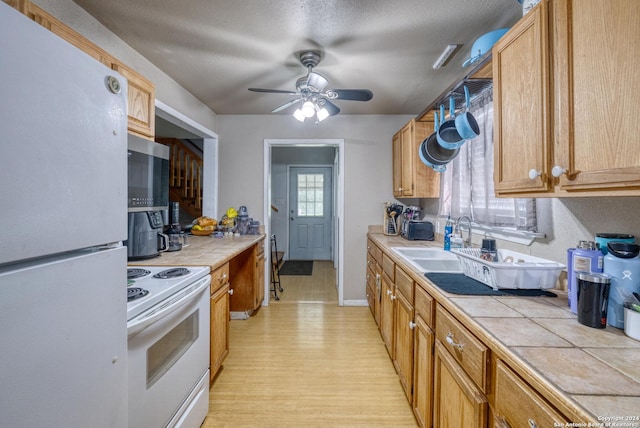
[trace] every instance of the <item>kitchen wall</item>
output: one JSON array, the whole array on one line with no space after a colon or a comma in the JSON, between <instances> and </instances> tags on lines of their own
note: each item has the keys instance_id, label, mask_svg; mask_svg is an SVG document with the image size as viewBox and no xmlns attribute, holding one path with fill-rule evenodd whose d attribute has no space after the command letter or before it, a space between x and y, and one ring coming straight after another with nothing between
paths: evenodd
<instances>
[{"instance_id":1,"label":"kitchen wall","mask_svg":"<svg viewBox=\"0 0 640 428\"><path fill-rule=\"evenodd\" d=\"M108 52L112 55L150 80L155 84L156 98L160 101L208 129L216 131L216 114L185 89L110 31L71 0L33 0L33 2L58 19L82 35Z\"/></svg>"},{"instance_id":2,"label":"kitchen wall","mask_svg":"<svg viewBox=\"0 0 640 428\"><path fill-rule=\"evenodd\" d=\"M392 116L366 115L340 115L330 118L318 125L298 122L289 115L241 115L235 116L217 115L218 126L220 166L219 206L221 210L231 206L247 205L252 216L264 223L262 216L263 208L270 201L264 201L264 139L344 139L345 181L344 195L345 207L344 230L344 300L365 302L366 235L369 224L381 224L383 203L392 199L391 138L411 117L406 115Z\"/></svg>"}]
</instances>

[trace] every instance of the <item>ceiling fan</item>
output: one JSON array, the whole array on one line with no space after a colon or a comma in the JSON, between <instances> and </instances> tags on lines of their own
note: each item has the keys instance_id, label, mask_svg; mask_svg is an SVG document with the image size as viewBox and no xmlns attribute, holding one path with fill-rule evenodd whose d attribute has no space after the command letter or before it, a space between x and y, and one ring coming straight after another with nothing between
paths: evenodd
<instances>
[{"instance_id":1,"label":"ceiling fan","mask_svg":"<svg viewBox=\"0 0 640 428\"><path fill-rule=\"evenodd\" d=\"M364 89L325 89L330 81L318 73L313 72L313 68L317 66L321 58L321 54L318 50L302 51L298 56L302 65L307 68L308 72L306 76L299 78L296 82L296 91L254 88L247 88L252 92L277 93L297 96L297 97L273 109L272 113L280 112L298 103L298 107L292 115L301 122L308 118L316 117L317 122L338 114L340 110L331 100L370 101L373 96L372 90Z\"/></svg>"}]
</instances>

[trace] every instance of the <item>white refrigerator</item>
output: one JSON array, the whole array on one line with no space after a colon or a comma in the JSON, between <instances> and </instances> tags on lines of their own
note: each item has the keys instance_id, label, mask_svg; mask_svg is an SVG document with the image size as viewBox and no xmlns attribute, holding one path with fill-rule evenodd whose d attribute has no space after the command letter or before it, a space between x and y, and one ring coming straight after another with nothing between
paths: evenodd
<instances>
[{"instance_id":1,"label":"white refrigerator","mask_svg":"<svg viewBox=\"0 0 640 428\"><path fill-rule=\"evenodd\" d=\"M126 79L0 1L0 427L127 427L126 252L121 242L127 238L127 84Z\"/></svg>"}]
</instances>

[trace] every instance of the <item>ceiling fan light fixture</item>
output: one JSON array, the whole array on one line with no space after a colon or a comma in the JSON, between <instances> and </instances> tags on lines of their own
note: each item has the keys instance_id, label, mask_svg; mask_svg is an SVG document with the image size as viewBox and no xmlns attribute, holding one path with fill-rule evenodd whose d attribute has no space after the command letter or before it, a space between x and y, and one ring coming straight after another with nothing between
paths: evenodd
<instances>
[{"instance_id":1,"label":"ceiling fan light fixture","mask_svg":"<svg viewBox=\"0 0 640 428\"><path fill-rule=\"evenodd\" d=\"M316 107L314 103L310 101L305 101L307 102L304 102L301 109L300 109L302 114L307 118L309 118L313 117L316 113Z\"/></svg>"},{"instance_id":2,"label":"ceiling fan light fixture","mask_svg":"<svg viewBox=\"0 0 640 428\"><path fill-rule=\"evenodd\" d=\"M306 117L301 110L302 109L296 109L293 114L293 117L299 121L303 123L306 118Z\"/></svg>"},{"instance_id":3,"label":"ceiling fan light fixture","mask_svg":"<svg viewBox=\"0 0 640 428\"><path fill-rule=\"evenodd\" d=\"M319 123L331 115L330 114L328 110L326 108L322 107L317 112L317 119Z\"/></svg>"}]
</instances>

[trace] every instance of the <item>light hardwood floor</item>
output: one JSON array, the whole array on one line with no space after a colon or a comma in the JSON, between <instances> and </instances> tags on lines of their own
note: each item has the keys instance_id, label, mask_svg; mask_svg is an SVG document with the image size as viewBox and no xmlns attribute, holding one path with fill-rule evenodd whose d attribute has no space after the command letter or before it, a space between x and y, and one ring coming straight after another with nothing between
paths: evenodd
<instances>
[{"instance_id":1,"label":"light hardwood floor","mask_svg":"<svg viewBox=\"0 0 640 428\"><path fill-rule=\"evenodd\" d=\"M285 275L281 275L280 278L283 292L278 291L279 301L273 300L273 292L271 296L270 304L287 303L324 303L338 305L338 298L336 284L336 270L334 269L332 261L314 261L313 271L311 276Z\"/></svg>"},{"instance_id":2,"label":"light hardwood floor","mask_svg":"<svg viewBox=\"0 0 640 428\"><path fill-rule=\"evenodd\" d=\"M369 309L365 307L338 307L333 266L316 262L313 276L328 275L332 280L323 282L326 290L305 293L304 282L313 282L313 278L284 277L282 299L262 308L248 320L232 320L230 327L230 352L211 389L209 414L202 427L413 427L417 425ZM306 288L322 288L319 280L312 286Z\"/></svg>"}]
</instances>

